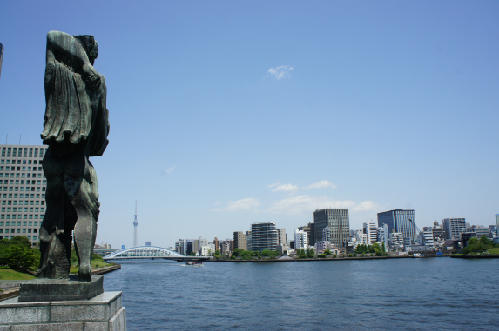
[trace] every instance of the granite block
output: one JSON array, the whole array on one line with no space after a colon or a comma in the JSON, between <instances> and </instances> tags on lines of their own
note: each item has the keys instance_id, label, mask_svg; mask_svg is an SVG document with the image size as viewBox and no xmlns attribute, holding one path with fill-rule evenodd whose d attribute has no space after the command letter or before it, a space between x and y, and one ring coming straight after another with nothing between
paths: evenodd
<instances>
[{"instance_id":1,"label":"granite block","mask_svg":"<svg viewBox=\"0 0 499 331\"><path fill-rule=\"evenodd\" d=\"M84 325L84 331L108 331L109 326L109 322L107 321L103 322L85 322Z\"/></svg>"},{"instance_id":2,"label":"granite block","mask_svg":"<svg viewBox=\"0 0 499 331\"><path fill-rule=\"evenodd\" d=\"M0 307L0 324L18 323L21 318L23 322L28 323L46 322L50 321L50 306L22 306L18 307L14 306L9 309L1 309L5 304ZM3 302L9 302L9 300Z\"/></svg>"},{"instance_id":3,"label":"granite block","mask_svg":"<svg viewBox=\"0 0 499 331\"><path fill-rule=\"evenodd\" d=\"M126 326L125 309L123 306L109 321L109 331L119 331L126 330Z\"/></svg>"},{"instance_id":4,"label":"granite block","mask_svg":"<svg viewBox=\"0 0 499 331\"><path fill-rule=\"evenodd\" d=\"M103 276L92 276L91 282L85 282L79 281L74 276L69 279L37 279L31 282L21 284L18 302L37 302L60 301L83 300L87 300L103 293Z\"/></svg>"},{"instance_id":5,"label":"granite block","mask_svg":"<svg viewBox=\"0 0 499 331\"><path fill-rule=\"evenodd\" d=\"M36 324L29 324L15 325L11 326L10 331L83 331L83 322L67 322L65 323L58 323Z\"/></svg>"}]
</instances>

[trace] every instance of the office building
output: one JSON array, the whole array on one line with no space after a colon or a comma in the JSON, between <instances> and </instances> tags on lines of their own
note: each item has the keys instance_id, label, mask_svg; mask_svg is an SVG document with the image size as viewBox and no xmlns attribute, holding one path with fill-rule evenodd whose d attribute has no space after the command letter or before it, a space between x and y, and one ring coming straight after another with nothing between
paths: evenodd
<instances>
[{"instance_id":1,"label":"office building","mask_svg":"<svg viewBox=\"0 0 499 331\"><path fill-rule=\"evenodd\" d=\"M221 254L226 256L230 256L232 253L233 245L233 241L228 239L226 239L220 243L221 249Z\"/></svg>"},{"instance_id":2,"label":"office building","mask_svg":"<svg viewBox=\"0 0 499 331\"><path fill-rule=\"evenodd\" d=\"M220 251L220 243L218 237L215 236L213 242L215 251Z\"/></svg>"},{"instance_id":3,"label":"office building","mask_svg":"<svg viewBox=\"0 0 499 331\"><path fill-rule=\"evenodd\" d=\"M306 232L307 234L308 242L310 246L310 243L314 241L313 235L314 229L314 223L312 222L308 222L306 226L302 226L297 229L302 230Z\"/></svg>"},{"instance_id":4,"label":"office building","mask_svg":"<svg viewBox=\"0 0 499 331\"><path fill-rule=\"evenodd\" d=\"M252 250L252 233L249 229L249 231L246 231L246 242L247 250Z\"/></svg>"},{"instance_id":5,"label":"office building","mask_svg":"<svg viewBox=\"0 0 499 331\"><path fill-rule=\"evenodd\" d=\"M444 229L443 228L439 223L438 221L434 221L434 224L432 228L434 240L437 241L445 241L446 238Z\"/></svg>"},{"instance_id":6,"label":"office building","mask_svg":"<svg viewBox=\"0 0 499 331\"><path fill-rule=\"evenodd\" d=\"M211 256L213 255L215 251L215 247L214 243L210 242L206 242L205 244L204 241L202 246L201 244L200 251L200 255L203 256Z\"/></svg>"},{"instance_id":7,"label":"office building","mask_svg":"<svg viewBox=\"0 0 499 331\"><path fill-rule=\"evenodd\" d=\"M252 224L252 251L261 251L265 249L273 250L277 250L279 245L278 231L277 230L274 222L264 222L260 223L256 223Z\"/></svg>"},{"instance_id":8,"label":"office building","mask_svg":"<svg viewBox=\"0 0 499 331\"><path fill-rule=\"evenodd\" d=\"M331 230L329 227L325 227L322 231L321 241L330 242L331 240L332 231Z\"/></svg>"},{"instance_id":9,"label":"office building","mask_svg":"<svg viewBox=\"0 0 499 331\"><path fill-rule=\"evenodd\" d=\"M435 246L435 244L433 234L433 229L430 227L426 227L424 228L423 229L422 235L423 243L422 243L425 247L430 248L434 248Z\"/></svg>"},{"instance_id":10,"label":"office building","mask_svg":"<svg viewBox=\"0 0 499 331\"><path fill-rule=\"evenodd\" d=\"M368 240L369 244L371 245L377 242L377 225L374 221L370 221L368 224L367 230Z\"/></svg>"},{"instance_id":11,"label":"office building","mask_svg":"<svg viewBox=\"0 0 499 331\"><path fill-rule=\"evenodd\" d=\"M466 223L465 218L446 218L442 220L442 226L444 230L446 238L447 239L460 241L461 239L461 234L466 231Z\"/></svg>"},{"instance_id":12,"label":"office building","mask_svg":"<svg viewBox=\"0 0 499 331\"><path fill-rule=\"evenodd\" d=\"M499 214L496 214L496 237L499 237Z\"/></svg>"},{"instance_id":13,"label":"office building","mask_svg":"<svg viewBox=\"0 0 499 331\"><path fill-rule=\"evenodd\" d=\"M497 230L496 225L489 225L489 237L492 238L496 237Z\"/></svg>"},{"instance_id":14,"label":"office building","mask_svg":"<svg viewBox=\"0 0 499 331\"><path fill-rule=\"evenodd\" d=\"M396 251L400 251L404 249L404 240L403 233L399 232L393 232L389 233L389 240L390 248Z\"/></svg>"},{"instance_id":15,"label":"office building","mask_svg":"<svg viewBox=\"0 0 499 331\"><path fill-rule=\"evenodd\" d=\"M335 247L342 249L346 249L349 238L349 222L348 209L318 209L313 212L314 225L313 232L313 239L316 241L321 241L317 239L322 239L323 229L327 227L331 230L331 234L330 242L335 245ZM309 244L312 245L316 243L314 242Z\"/></svg>"},{"instance_id":16,"label":"office building","mask_svg":"<svg viewBox=\"0 0 499 331\"><path fill-rule=\"evenodd\" d=\"M395 209L393 210L386 211L377 214L378 218L378 227L382 227L384 223L387 224L389 233L395 232L402 233L405 247L414 244L416 234L415 217L415 211L412 209L405 210L403 209Z\"/></svg>"},{"instance_id":17,"label":"office building","mask_svg":"<svg viewBox=\"0 0 499 331\"><path fill-rule=\"evenodd\" d=\"M235 231L237 232L233 232L233 241L234 249L239 249L246 250L247 248L246 236L243 232L239 231Z\"/></svg>"},{"instance_id":18,"label":"office building","mask_svg":"<svg viewBox=\"0 0 499 331\"><path fill-rule=\"evenodd\" d=\"M472 226L465 231L468 232L473 232L475 233L477 238L481 238L482 236L489 237L490 235L490 229L487 227L485 227L474 225Z\"/></svg>"},{"instance_id":19,"label":"office building","mask_svg":"<svg viewBox=\"0 0 499 331\"><path fill-rule=\"evenodd\" d=\"M297 229L295 230L294 239L294 248L297 249L307 249L308 247L308 235L306 231Z\"/></svg>"},{"instance_id":20,"label":"office building","mask_svg":"<svg viewBox=\"0 0 499 331\"><path fill-rule=\"evenodd\" d=\"M287 240L287 236L286 229L282 228L281 229L277 229L278 233L278 245L281 252L284 252L288 247Z\"/></svg>"},{"instance_id":21,"label":"office building","mask_svg":"<svg viewBox=\"0 0 499 331\"><path fill-rule=\"evenodd\" d=\"M379 227L377 233L377 241L383 243L384 243L385 248L388 252L389 244L389 238L388 225L384 223L383 227Z\"/></svg>"},{"instance_id":22,"label":"office building","mask_svg":"<svg viewBox=\"0 0 499 331\"><path fill-rule=\"evenodd\" d=\"M30 241L33 246L38 245L39 241L39 231L45 212L45 200L46 180L43 173L42 163L44 155L48 147L43 145L0 145L0 239L4 238L9 239L16 236L26 236Z\"/></svg>"}]
</instances>

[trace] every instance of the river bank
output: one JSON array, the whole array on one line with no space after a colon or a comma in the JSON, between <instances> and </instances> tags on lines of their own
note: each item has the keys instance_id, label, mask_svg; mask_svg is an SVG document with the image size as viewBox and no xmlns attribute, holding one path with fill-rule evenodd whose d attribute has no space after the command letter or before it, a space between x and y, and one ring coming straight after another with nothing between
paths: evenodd
<instances>
[{"instance_id":1,"label":"river bank","mask_svg":"<svg viewBox=\"0 0 499 331\"><path fill-rule=\"evenodd\" d=\"M262 262L266 263L279 262L308 262L331 261L339 261L362 260L379 260L390 259L413 258L423 258L436 257L434 256L420 256L418 257L410 255L403 255L401 256L397 255L392 256L367 256L345 257L337 257L315 258L305 258L297 259L293 258L281 259L251 259L247 260L227 259L208 260L205 262L235 262L239 263L244 262Z\"/></svg>"}]
</instances>

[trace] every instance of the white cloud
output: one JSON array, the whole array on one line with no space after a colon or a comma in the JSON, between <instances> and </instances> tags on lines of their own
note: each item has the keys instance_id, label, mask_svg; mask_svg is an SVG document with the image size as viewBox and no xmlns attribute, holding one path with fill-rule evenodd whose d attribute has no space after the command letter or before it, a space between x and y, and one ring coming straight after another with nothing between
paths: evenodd
<instances>
[{"instance_id":1,"label":"white cloud","mask_svg":"<svg viewBox=\"0 0 499 331\"><path fill-rule=\"evenodd\" d=\"M273 203L269 208L269 212L277 214L286 214L291 215L312 213L315 209L336 208L351 208L355 206L355 202L347 200L340 201L332 199L328 197L320 196L299 195L279 200Z\"/></svg>"},{"instance_id":2,"label":"white cloud","mask_svg":"<svg viewBox=\"0 0 499 331\"><path fill-rule=\"evenodd\" d=\"M260 204L259 200L255 198L247 197L249 198L238 199L240 200L232 201L228 202L226 206L221 208L216 208L213 210L218 211L231 211L229 212L238 211L248 211L254 209L256 209Z\"/></svg>"},{"instance_id":3,"label":"white cloud","mask_svg":"<svg viewBox=\"0 0 499 331\"><path fill-rule=\"evenodd\" d=\"M378 208L377 204L372 201L363 201L356 205L353 209L355 211L373 211L377 209L379 209Z\"/></svg>"},{"instance_id":4,"label":"white cloud","mask_svg":"<svg viewBox=\"0 0 499 331\"><path fill-rule=\"evenodd\" d=\"M298 186L291 184L290 183L286 184L275 183L268 186L273 192L280 192L278 191L285 192L293 192L298 190Z\"/></svg>"},{"instance_id":5,"label":"white cloud","mask_svg":"<svg viewBox=\"0 0 499 331\"><path fill-rule=\"evenodd\" d=\"M174 172L174 171L176 168L176 166L172 166L163 170L163 174L169 175Z\"/></svg>"},{"instance_id":6,"label":"white cloud","mask_svg":"<svg viewBox=\"0 0 499 331\"><path fill-rule=\"evenodd\" d=\"M281 79L290 77L290 73L294 70L294 67L290 65L282 65L275 67L267 69L267 73L277 80L281 80Z\"/></svg>"},{"instance_id":7,"label":"white cloud","mask_svg":"<svg viewBox=\"0 0 499 331\"><path fill-rule=\"evenodd\" d=\"M315 182L311 184L306 187L308 189L319 189L330 188L335 189L336 187L337 186L333 183L326 180L320 180L322 181Z\"/></svg>"},{"instance_id":8,"label":"white cloud","mask_svg":"<svg viewBox=\"0 0 499 331\"><path fill-rule=\"evenodd\" d=\"M326 209L330 208L337 209L349 209L350 211L359 212L374 211L378 209L378 205L372 201L363 201L359 203L349 200L336 200L326 196L297 195L279 200L271 204L267 211L274 214L300 215L303 214L312 214L313 211L317 209Z\"/></svg>"}]
</instances>

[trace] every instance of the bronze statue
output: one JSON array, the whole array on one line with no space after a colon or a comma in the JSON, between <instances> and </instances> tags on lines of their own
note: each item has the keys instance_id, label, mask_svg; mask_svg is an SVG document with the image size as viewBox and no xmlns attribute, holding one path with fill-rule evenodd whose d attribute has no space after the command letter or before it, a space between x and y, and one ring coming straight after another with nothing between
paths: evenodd
<instances>
[{"instance_id":1,"label":"bronze statue","mask_svg":"<svg viewBox=\"0 0 499 331\"><path fill-rule=\"evenodd\" d=\"M43 161L44 174L47 180L46 199L46 212L40 230L40 246L41 256L39 276L50 278L69 278L72 232L74 232L74 242L79 264L78 276L80 281L91 281L90 261L96 237L99 209L97 179L96 173L89 159L90 156L102 156L108 143L107 137L109 132L108 113L106 106L106 93L105 78L94 69L93 64L98 55L98 45L93 36L74 36L58 31L51 31L47 34L46 57L46 65L44 83L46 106L44 120L44 129L41 135L43 142L49 146Z\"/></svg>"}]
</instances>

